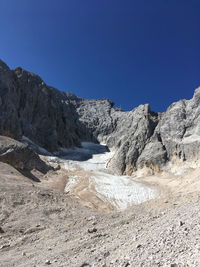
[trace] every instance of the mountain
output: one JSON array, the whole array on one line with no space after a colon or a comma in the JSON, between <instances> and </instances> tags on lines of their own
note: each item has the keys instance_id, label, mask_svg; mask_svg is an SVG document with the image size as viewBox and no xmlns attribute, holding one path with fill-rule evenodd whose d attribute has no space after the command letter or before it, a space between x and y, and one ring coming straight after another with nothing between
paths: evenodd
<instances>
[{"instance_id":1,"label":"mountain","mask_svg":"<svg viewBox=\"0 0 200 267\"><path fill-rule=\"evenodd\" d=\"M200 88L196 89L192 100L181 100L173 104L163 113L152 112L148 104L139 106L128 112L114 107L114 103L107 99L91 100L80 98L69 92L62 92L45 84L40 77L21 68L11 70L4 62L0 61L0 256L0 266L7 267L45 266L50 265L58 267L62 266L79 267L88 266L92 267L113 266L119 267L130 266L200 266L199 248L200 216L199 210L200 200L200 167L199 163L200 127Z\"/></svg>"},{"instance_id":2,"label":"mountain","mask_svg":"<svg viewBox=\"0 0 200 267\"><path fill-rule=\"evenodd\" d=\"M82 141L103 142L107 145L109 149L115 150L115 155L109 163L109 168L120 174L132 174L140 169L144 169L149 172L158 172L162 170L168 162L185 161L191 161L198 160L200 155L200 88L196 89L192 100L181 100L173 104L163 113L158 113L152 112L148 104L141 105L128 112L124 112L114 107L114 103L107 99L91 100L76 97L75 94L62 92L48 85L38 76L19 67L14 70L10 70L8 66L2 61L0 61L0 134L16 139L20 141L24 137L29 139L39 146L51 152L59 151L60 148L67 148L80 147Z\"/></svg>"}]
</instances>

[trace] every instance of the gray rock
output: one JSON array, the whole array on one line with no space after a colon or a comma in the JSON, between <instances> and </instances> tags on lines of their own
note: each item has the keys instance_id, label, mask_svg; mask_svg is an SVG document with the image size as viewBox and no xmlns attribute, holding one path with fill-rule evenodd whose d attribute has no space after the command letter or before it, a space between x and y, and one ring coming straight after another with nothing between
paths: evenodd
<instances>
[{"instance_id":1,"label":"gray rock","mask_svg":"<svg viewBox=\"0 0 200 267\"><path fill-rule=\"evenodd\" d=\"M88 231L88 233L93 233L97 232L97 229L95 228L89 228Z\"/></svg>"},{"instance_id":2,"label":"gray rock","mask_svg":"<svg viewBox=\"0 0 200 267\"><path fill-rule=\"evenodd\" d=\"M0 134L8 136L12 138L19 139L21 138L22 132L19 119L18 116L18 112L17 108L19 105L19 93L17 89L17 82L14 74L3 61L0 60L0 103L1 101L0 110Z\"/></svg>"},{"instance_id":3,"label":"gray rock","mask_svg":"<svg viewBox=\"0 0 200 267\"><path fill-rule=\"evenodd\" d=\"M181 160L198 159L200 155L200 107L199 103L200 99L200 87L195 92L193 98L190 100L182 100L172 104L167 110L159 122L155 132L159 133L160 137L160 141L166 149L168 159L171 160L174 158L177 158Z\"/></svg>"},{"instance_id":4,"label":"gray rock","mask_svg":"<svg viewBox=\"0 0 200 267\"><path fill-rule=\"evenodd\" d=\"M142 105L129 112L125 112L121 114L116 121L116 127L112 134L106 140L109 147L113 147L117 150L112 160L110 162L108 166L118 171L119 174L132 174L137 168L138 162L137 164L138 159L142 153L146 145L149 141L151 137L158 122L158 114L151 112L149 105ZM116 116L115 112L112 117Z\"/></svg>"},{"instance_id":5,"label":"gray rock","mask_svg":"<svg viewBox=\"0 0 200 267\"><path fill-rule=\"evenodd\" d=\"M0 62L0 97L1 101L0 110L0 134L14 138L20 141L23 134L34 142L50 151L56 151L60 147L71 147L75 145L81 145L75 131L76 127L73 108L70 102L71 97L66 94L46 85L39 76L28 72L19 67L12 72L1 60Z\"/></svg>"},{"instance_id":6,"label":"gray rock","mask_svg":"<svg viewBox=\"0 0 200 267\"><path fill-rule=\"evenodd\" d=\"M167 162L176 159L184 161L189 160L200 159L200 87L196 90L191 100L182 100L172 104L165 113L161 114L152 112L148 104L140 106L128 112L124 112L120 109L114 108L114 103L107 99L93 100L88 100L76 97L72 92L65 93L46 85L40 77L21 68L17 68L13 72L4 62L0 61L0 134L17 140L21 140L23 136L27 137L32 141L29 145L37 151L37 146L40 146L51 152L58 151L60 147L70 148L76 146L81 146L82 141L102 142L106 143L109 148L115 150L115 154L108 164L109 168L120 174L131 174L140 168L147 167L155 171L160 171ZM5 160L6 155L2 156Z\"/></svg>"},{"instance_id":7,"label":"gray rock","mask_svg":"<svg viewBox=\"0 0 200 267\"><path fill-rule=\"evenodd\" d=\"M26 145L18 141L5 136L0 136L0 161L9 164L20 171L30 171L34 169L35 169L43 173L45 173L50 170L53 169L47 165L46 164L46 163L42 161L36 153Z\"/></svg>"},{"instance_id":8,"label":"gray rock","mask_svg":"<svg viewBox=\"0 0 200 267\"><path fill-rule=\"evenodd\" d=\"M81 139L92 140L95 142L105 142L109 148L117 150L116 151L115 155L108 165L109 168L113 169L120 174L129 174L136 170L137 166L137 161L143 150L153 133L158 121L158 114L151 112L149 105L142 105L129 112L122 112L116 111L113 107L113 103L105 99L100 100L82 100L77 104L76 102L76 110L79 116L79 122L81 122Z\"/></svg>"},{"instance_id":9,"label":"gray rock","mask_svg":"<svg viewBox=\"0 0 200 267\"><path fill-rule=\"evenodd\" d=\"M110 149L114 149L116 152L114 156L108 164L109 168L120 174L131 174L139 168L148 167L155 172L159 172L167 162L176 159L183 161L188 160L195 160L200 158L200 88L197 88L191 100L182 100L172 104L165 113L159 114L151 111L149 105L142 105L129 112L120 112L114 108L112 103L107 100L86 100L82 99L76 107L76 110L79 116L79 123L81 120L81 129L84 128L80 137L89 140L105 142Z\"/></svg>"},{"instance_id":10,"label":"gray rock","mask_svg":"<svg viewBox=\"0 0 200 267\"><path fill-rule=\"evenodd\" d=\"M75 108L75 112L77 115L77 129L79 136L81 140L97 142L99 141L103 141L104 137L112 133L115 128L115 126L113 122L113 119L111 115L113 103L111 102L107 99L93 100L77 99L77 100L73 102L73 104Z\"/></svg>"}]
</instances>

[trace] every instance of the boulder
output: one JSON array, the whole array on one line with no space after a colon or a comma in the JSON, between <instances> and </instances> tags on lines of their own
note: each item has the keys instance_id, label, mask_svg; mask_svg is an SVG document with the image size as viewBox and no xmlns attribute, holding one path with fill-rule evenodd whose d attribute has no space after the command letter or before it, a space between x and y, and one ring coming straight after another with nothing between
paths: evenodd
<instances>
[{"instance_id":1,"label":"boulder","mask_svg":"<svg viewBox=\"0 0 200 267\"><path fill-rule=\"evenodd\" d=\"M0 161L9 164L15 168L20 171L30 171L34 169L40 171L41 173L45 173L50 170L52 169L52 168L42 161L36 153L26 145L18 141L5 136L0 136Z\"/></svg>"}]
</instances>

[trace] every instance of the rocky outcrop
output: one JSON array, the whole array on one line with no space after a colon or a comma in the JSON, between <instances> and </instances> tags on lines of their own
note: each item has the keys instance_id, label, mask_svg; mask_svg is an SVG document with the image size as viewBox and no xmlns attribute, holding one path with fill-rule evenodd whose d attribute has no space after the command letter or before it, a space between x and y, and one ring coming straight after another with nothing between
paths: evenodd
<instances>
[{"instance_id":1,"label":"rocky outcrop","mask_svg":"<svg viewBox=\"0 0 200 267\"><path fill-rule=\"evenodd\" d=\"M20 124L17 107L19 106L19 93L14 73L10 70L6 64L0 60L0 134L8 136L14 138L19 139L22 135L22 130Z\"/></svg>"},{"instance_id":2,"label":"rocky outcrop","mask_svg":"<svg viewBox=\"0 0 200 267\"><path fill-rule=\"evenodd\" d=\"M195 90L194 97L190 100L182 100L172 104L161 119L157 127L156 132L159 132L162 144L165 146L169 160L176 156L183 160L195 159L199 158L200 154L199 150L200 146L200 88Z\"/></svg>"},{"instance_id":3,"label":"rocky outcrop","mask_svg":"<svg viewBox=\"0 0 200 267\"><path fill-rule=\"evenodd\" d=\"M114 103L107 99L93 100L89 100L78 98L74 101L70 101L72 102L74 107L74 112L77 117L76 121L77 123L77 131L79 136L81 140L98 142L99 141L103 141L104 137L110 135L114 130L116 126L113 121L112 113L114 109L113 108Z\"/></svg>"},{"instance_id":4,"label":"rocky outcrop","mask_svg":"<svg viewBox=\"0 0 200 267\"><path fill-rule=\"evenodd\" d=\"M120 174L129 174L136 170L138 157L140 156L145 146L153 134L155 128L158 123L158 114L151 111L149 105L142 105L129 112L123 112L120 110L113 108L113 103L106 99L96 100L86 100L82 99L75 103L80 125L84 125L83 130L81 126L78 131L81 131L81 136L86 140L91 140L106 143L110 149L115 149L116 151L115 155L108 165L111 169Z\"/></svg>"},{"instance_id":5,"label":"rocky outcrop","mask_svg":"<svg viewBox=\"0 0 200 267\"><path fill-rule=\"evenodd\" d=\"M158 122L158 114L151 112L149 105L142 105L129 112L121 113L120 115L114 112L112 116L115 117L116 127L113 133L107 138L106 142L109 147L113 147L117 150L115 154L109 165L113 169L117 170L119 174L130 174L134 172L137 168L137 164L138 160L145 146L149 141L150 137L151 137Z\"/></svg>"},{"instance_id":6,"label":"rocky outcrop","mask_svg":"<svg viewBox=\"0 0 200 267\"><path fill-rule=\"evenodd\" d=\"M148 168L153 172L160 172L168 161L173 161L198 160L200 156L200 88L197 88L191 100L181 100L171 105L164 114L151 112L149 105L142 105L129 112L123 112L113 108L113 104L107 100L81 100L76 106L76 111L79 116L79 120L88 134L82 134L82 136L89 140L92 136L96 140L104 142L110 149L114 149L116 152L113 158L109 163L109 167L120 174L131 174L137 170L143 168Z\"/></svg>"},{"instance_id":7,"label":"rocky outcrop","mask_svg":"<svg viewBox=\"0 0 200 267\"><path fill-rule=\"evenodd\" d=\"M75 131L76 126L73 109L70 103L70 97L66 94L46 85L39 76L28 72L19 67L12 72L1 60L0 62L0 133L3 135L9 136L20 140L23 135L26 136L34 142L50 151L56 151L60 146L67 147L72 147L76 145L80 145L80 141Z\"/></svg>"},{"instance_id":8,"label":"rocky outcrop","mask_svg":"<svg viewBox=\"0 0 200 267\"><path fill-rule=\"evenodd\" d=\"M45 173L50 170L53 169L47 165L46 164L46 163L42 161L36 153L26 145L20 142L5 136L0 136L0 161L9 164L15 168L20 171L26 171L37 170L41 172L41 173Z\"/></svg>"},{"instance_id":9,"label":"rocky outcrop","mask_svg":"<svg viewBox=\"0 0 200 267\"><path fill-rule=\"evenodd\" d=\"M138 167L149 166L158 170L162 169L162 168L167 161L190 161L190 160L194 161L200 159L200 92L200 88L195 90L194 97L190 100L181 100L172 104L167 110L161 117L150 141L145 147L141 155L138 160Z\"/></svg>"},{"instance_id":10,"label":"rocky outcrop","mask_svg":"<svg viewBox=\"0 0 200 267\"><path fill-rule=\"evenodd\" d=\"M21 140L23 136L38 146L42 147L51 152L58 151L60 147L69 148L80 146L82 141L102 142L106 143L109 148L115 150L115 154L113 158L109 163L110 168L121 174L130 174L141 168L149 168L153 171L160 171L166 163L171 160L177 159L181 161L199 159L200 155L200 88L195 91L194 97L190 100L182 100L171 105L164 114L155 113L151 111L149 105L142 105L128 112L124 112L119 109L115 108L113 103L107 99L93 100L88 100L77 97L71 93L65 93L46 85L39 76L19 68L15 69L14 71L10 70L6 64L0 61L0 134Z\"/></svg>"}]
</instances>

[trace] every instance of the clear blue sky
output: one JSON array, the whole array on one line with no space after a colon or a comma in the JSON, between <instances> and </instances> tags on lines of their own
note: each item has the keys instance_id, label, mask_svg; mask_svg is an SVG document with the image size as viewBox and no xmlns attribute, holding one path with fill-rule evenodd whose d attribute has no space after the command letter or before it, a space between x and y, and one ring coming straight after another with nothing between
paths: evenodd
<instances>
[{"instance_id":1,"label":"clear blue sky","mask_svg":"<svg viewBox=\"0 0 200 267\"><path fill-rule=\"evenodd\" d=\"M78 96L86 98L109 98L125 110L129 110L141 104L150 103L152 110L157 111L164 111L169 104L182 98L188 99L192 97L194 89L200 85L200 0L194 0L52 0L0 0L0 57L12 68L20 66L41 76L47 84L51 85L63 91L71 91Z\"/></svg>"}]
</instances>

